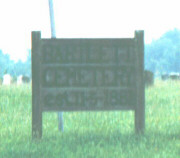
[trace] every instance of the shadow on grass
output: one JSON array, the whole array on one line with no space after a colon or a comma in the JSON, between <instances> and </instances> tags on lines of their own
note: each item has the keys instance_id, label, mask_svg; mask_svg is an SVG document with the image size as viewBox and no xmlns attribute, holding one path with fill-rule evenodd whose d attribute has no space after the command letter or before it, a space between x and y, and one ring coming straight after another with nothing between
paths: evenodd
<instances>
[{"instance_id":1,"label":"shadow on grass","mask_svg":"<svg viewBox=\"0 0 180 158\"><path fill-rule=\"evenodd\" d=\"M72 147L76 148L78 146L92 146L104 147L106 146L117 147L119 144L124 150L130 147L134 148L134 146L138 147L138 146L143 144L147 147L150 148L154 146L158 146L159 147L163 145L164 144L169 144L169 142L180 139L180 134L178 133L168 133L170 134L163 133L151 132L147 132L143 135L139 135L132 132L133 133L121 133L118 131L114 131L111 133L105 133L107 134L101 133L92 132L78 133L69 132L67 133L59 133L58 136L48 135L47 135L42 138L42 142L48 142L53 144L57 144L57 143L62 145L62 147L72 148Z\"/></svg>"},{"instance_id":2,"label":"shadow on grass","mask_svg":"<svg viewBox=\"0 0 180 158\"><path fill-rule=\"evenodd\" d=\"M59 157L55 155L61 154L61 157L71 157L70 155L77 154L77 150L82 156L88 152L94 152L98 153L99 151L106 152L109 150L110 153L113 150L117 151L121 150L125 153L133 152L138 151L145 153L153 151L156 148L162 151L166 149L164 148L170 149L170 147L174 148L171 142L175 141L180 139L180 133L168 133L170 134L163 133L151 132L147 132L143 135L137 135L132 132L126 133L121 133L117 130L110 133L98 133L94 131L87 131L83 133L81 132L75 132L71 131L62 133L56 133L56 135L52 135L52 132L48 134L48 133L44 134L43 138L40 140L32 140L27 137L25 139L21 139L17 142L11 142L5 150L0 154L6 158L11 157L11 158L16 157L45 157ZM174 149L177 151L178 153L178 149Z\"/></svg>"}]
</instances>

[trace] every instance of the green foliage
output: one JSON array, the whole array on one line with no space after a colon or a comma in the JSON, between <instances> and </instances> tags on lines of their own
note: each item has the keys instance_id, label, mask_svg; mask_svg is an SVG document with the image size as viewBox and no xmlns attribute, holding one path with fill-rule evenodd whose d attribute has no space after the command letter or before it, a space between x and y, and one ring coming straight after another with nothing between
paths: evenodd
<instances>
[{"instance_id":1,"label":"green foliage","mask_svg":"<svg viewBox=\"0 0 180 158\"><path fill-rule=\"evenodd\" d=\"M25 75L30 77L31 75L31 52L29 49L29 53L26 61L24 62L23 63L20 59L18 62L16 62L12 60L10 60L10 58L8 54L3 54L1 50L0 51L0 77L2 78L3 75L7 73L11 74L11 77L12 75L14 79L15 78L20 75Z\"/></svg>"},{"instance_id":2,"label":"green foliage","mask_svg":"<svg viewBox=\"0 0 180 158\"><path fill-rule=\"evenodd\" d=\"M0 77L2 77L4 73L7 73L9 69L13 66L14 62L11 60L10 59L9 55L7 54L3 54L2 50L0 50Z\"/></svg>"},{"instance_id":3,"label":"green foliage","mask_svg":"<svg viewBox=\"0 0 180 158\"><path fill-rule=\"evenodd\" d=\"M179 157L180 131L179 120L180 112L179 107L180 99L179 95L180 87L180 81L171 81L163 82L155 80L155 86L146 89L146 131L144 135L134 135L134 116L133 112L70 112L64 113L64 125L65 131L62 133L58 132L57 121L57 113L43 113L43 136L42 140L31 141L31 85L19 86L1 86L0 97L0 157L5 158L31 158L29 157L37 158L41 157L46 158L52 157L53 158L95 158L93 157L102 158L116 157L129 158L131 157L136 158L175 158Z\"/></svg>"},{"instance_id":4,"label":"green foliage","mask_svg":"<svg viewBox=\"0 0 180 158\"><path fill-rule=\"evenodd\" d=\"M180 72L180 30L176 29L169 31L162 36L162 37L157 40L153 41L152 43L145 46L145 68L154 72L166 73L173 72Z\"/></svg>"}]
</instances>

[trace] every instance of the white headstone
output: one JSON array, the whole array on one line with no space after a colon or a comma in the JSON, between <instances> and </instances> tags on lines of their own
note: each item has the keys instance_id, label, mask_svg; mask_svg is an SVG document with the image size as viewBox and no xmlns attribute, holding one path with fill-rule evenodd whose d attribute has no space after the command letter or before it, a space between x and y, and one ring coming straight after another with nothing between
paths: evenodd
<instances>
[{"instance_id":1,"label":"white headstone","mask_svg":"<svg viewBox=\"0 0 180 158\"><path fill-rule=\"evenodd\" d=\"M24 77L21 75L17 77L17 85L19 85L23 84L22 78Z\"/></svg>"},{"instance_id":2,"label":"white headstone","mask_svg":"<svg viewBox=\"0 0 180 158\"><path fill-rule=\"evenodd\" d=\"M5 74L3 77L3 83L1 84L6 85L10 85L12 80L12 78L9 74Z\"/></svg>"}]
</instances>

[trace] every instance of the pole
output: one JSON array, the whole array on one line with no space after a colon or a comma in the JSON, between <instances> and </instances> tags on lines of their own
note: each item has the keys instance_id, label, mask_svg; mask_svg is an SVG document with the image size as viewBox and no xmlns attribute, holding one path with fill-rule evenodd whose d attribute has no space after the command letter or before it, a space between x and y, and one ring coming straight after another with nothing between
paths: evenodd
<instances>
[{"instance_id":1,"label":"pole","mask_svg":"<svg viewBox=\"0 0 180 158\"><path fill-rule=\"evenodd\" d=\"M54 13L53 4L53 0L49 0L49 7L50 17L51 31L51 38L56 38L55 23ZM62 133L64 129L63 124L63 112L58 112L58 127L59 131L62 131Z\"/></svg>"},{"instance_id":2,"label":"pole","mask_svg":"<svg viewBox=\"0 0 180 158\"><path fill-rule=\"evenodd\" d=\"M50 17L51 31L51 36L52 38L56 38L55 24L54 13L53 4L53 0L49 0L49 7Z\"/></svg>"}]
</instances>

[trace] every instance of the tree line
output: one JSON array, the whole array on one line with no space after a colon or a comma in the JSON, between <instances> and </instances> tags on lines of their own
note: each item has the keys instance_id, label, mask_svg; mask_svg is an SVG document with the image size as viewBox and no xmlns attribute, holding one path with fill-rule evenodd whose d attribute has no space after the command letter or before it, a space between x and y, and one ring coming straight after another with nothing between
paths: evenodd
<instances>
[{"instance_id":1,"label":"tree line","mask_svg":"<svg viewBox=\"0 0 180 158\"><path fill-rule=\"evenodd\" d=\"M145 69L150 70L155 73L157 74L161 74L173 72L179 72L180 74L180 30L176 29L169 31L164 34L158 39L153 41L149 44L145 45Z\"/></svg>"},{"instance_id":2,"label":"tree line","mask_svg":"<svg viewBox=\"0 0 180 158\"><path fill-rule=\"evenodd\" d=\"M24 62L20 60L19 59L16 63L14 60L11 60L9 54L3 54L2 50L0 50L0 77L1 79L3 75L8 73L9 74L14 78L15 78L20 75L24 75L30 77L31 77L31 50L28 50L29 54L28 52L27 60Z\"/></svg>"},{"instance_id":3,"label":"tree line","mask_svg":"<svg viewBox=\"0 0 180 158\"><path fill-rule=\"evenodd\" d=\"M151 72L161 75L159 74L174 72L180 72L180 30L176 29L168 31L159 38L160 39L154 40L149 44L145 44L145 69L148 70L153 71ZM1 79L4 74L9 73L11 76L16 77L20 75L25 75L31 77L31 50L29 50L29 53L25 62L23 62L20 60L17 62L13 61L15 60L10 60L10 56L7 54L3 54L3 52L0 48L0 77Z\"/></svg>"}]
</instances>

